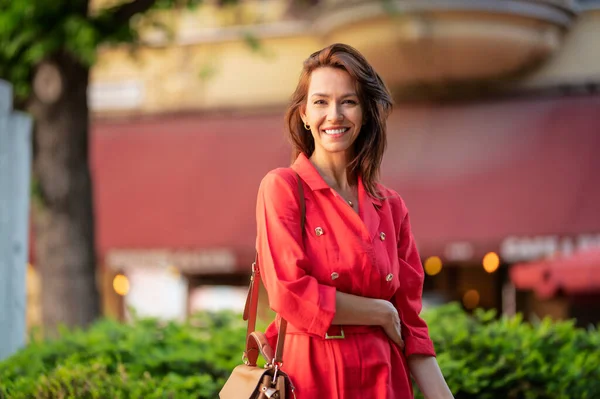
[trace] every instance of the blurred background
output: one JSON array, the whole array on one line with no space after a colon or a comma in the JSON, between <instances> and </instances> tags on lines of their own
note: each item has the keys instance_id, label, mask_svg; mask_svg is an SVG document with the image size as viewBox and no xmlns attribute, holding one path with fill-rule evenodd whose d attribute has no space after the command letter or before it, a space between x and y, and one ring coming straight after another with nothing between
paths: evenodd
<instances>
[{"instance_id":1,"label":"blurred background","mask_svg":"<svg viewBox=\"0 0 600 399\"><path fill-rule=\"evenodd\" d=\"M31 74L33 99L16 103L31 111L36 121L33 188L27 274L27 329L61 323L83 326L101 315L127 321L134 314L178 321L199 310L243 309L254 250L256 194L260 180L271 169L290 164L290 147L283 134L283 115L305 58L330 43L343 42L358 48L378 71L395 96L396 107L388 122L388 147L382 170L382 182L400 193L406 201L426 273L424 307L458 300L467 311L480 307L509 315L521 312L531 321L548 315L557 320L574 318L581 327L600 321L600 17L600 0L465 0L323 1L244 0L236 2L207 1L191 8L184 2L150 2L129 16L131 31L92 36L93 55L81 57L83 69L55 58L39 56ZM104 10L125 10L121 1L93 0L88 15L104 16ZM71 36L85 49L86 29L75 26ZM81 135L59 133L64 126L80 129ZM62 87L67 100L53 93ZM79 173L89 166L89 178Z\"/></svg>"}]
</instances>

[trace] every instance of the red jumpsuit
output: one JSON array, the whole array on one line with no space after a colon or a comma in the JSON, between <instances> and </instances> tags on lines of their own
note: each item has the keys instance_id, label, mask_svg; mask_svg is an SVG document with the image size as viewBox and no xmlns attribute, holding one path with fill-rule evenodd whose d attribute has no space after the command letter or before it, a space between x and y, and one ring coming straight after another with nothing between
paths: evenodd
<instances>
[{"instance_id":1,"label":"red jumpsuit","mask_svg":"<svg viewBox=\"0 0 600 399\"><path fill-rule=\"evenodd\" d=\"M413 397L406 357L414 354L435 355L426 324L420 317L424 273L411 231L406 205L397 193L380 185L381 199L373 198L366 192L360 178L358 184L359 210L358 214L325 182L305 155L301 154L291 168L281 168L269 172L260 183L257 204L257 243L259 265L272 309L288 321L282 369L288 373L295 387L298 399L326 398L331 399L408 399ZM336 310L336 294L338 290L345 293L391 301L398 310L402 324L402 335L406 346L404 352L391 341L379 326L331 326ZM303 179L306 208L306 222L304 235L301 231L297 179L294 170ZM278 320L267 328L267 337L275 348ZM340 336L343 328L345 338L326 339L326 335Z\"/></svg>"}]
</instances>

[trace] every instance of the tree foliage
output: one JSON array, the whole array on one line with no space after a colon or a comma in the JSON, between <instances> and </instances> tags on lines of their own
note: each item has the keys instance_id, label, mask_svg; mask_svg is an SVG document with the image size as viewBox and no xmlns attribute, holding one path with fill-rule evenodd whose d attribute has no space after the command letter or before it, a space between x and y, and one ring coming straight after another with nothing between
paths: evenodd
<instances>
[{"instance_id":1,"label":"tree foliage","mask_svg":"<svg viewBox=\"0 0 600 399\"><path fill-rule=\"evenodd\" d=\"M136 43L140 39L132 21L135 16L147 15L147 11L180 7L195 7L201 4L203 0L135 0L123 2L98 10L91 10L89 0L0 0L0 78L12 82L17 97L24 100L30 93L32 76L36 66L43 60L55 54L68 53L83 64L90 66L95 62L98 46L103 44ZM219 3L228 5L236 0L226 0Z\"/></svg>"}]
</instances>

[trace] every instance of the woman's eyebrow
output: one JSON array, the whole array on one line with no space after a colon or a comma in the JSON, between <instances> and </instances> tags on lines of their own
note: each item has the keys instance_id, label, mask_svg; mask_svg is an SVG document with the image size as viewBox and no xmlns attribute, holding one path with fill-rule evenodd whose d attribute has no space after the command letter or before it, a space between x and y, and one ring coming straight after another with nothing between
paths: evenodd
<instances>
[{"instance_id":1,"label":"woman's eyebrow","mask_svg":"<svg viewBox=\"0 0 600 399\"><path fill-rule=\"evenodd\" d=\"M314 93L310 96L313 97L319 97L330 98L331 96L327 94L323 93ZM341 98L352 97L356 97L357 95L356 93L352 92L351 93L347 93L341 96Z\"/></svg>"}]
</instances>

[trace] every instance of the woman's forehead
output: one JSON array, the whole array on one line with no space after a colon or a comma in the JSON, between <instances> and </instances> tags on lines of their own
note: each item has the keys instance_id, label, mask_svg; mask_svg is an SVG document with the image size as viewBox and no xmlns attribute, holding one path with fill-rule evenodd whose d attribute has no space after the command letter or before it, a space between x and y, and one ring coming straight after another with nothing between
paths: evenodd
<instances>
[{"instance_id":1,"label":"woman's forehead","mask_svg":"<svg viewBox=\"0 0 600 399\"><path fill-rule=\"evenodd\" d=\"M337 68L332 68L326 67L324 68L319 68L312 72L309 86L308 95L311 96L321 96L325 97L335 95L336 97L343 96L356 95L356 85L354 79L344 70Z\"/></svg>"}]
</instances>

